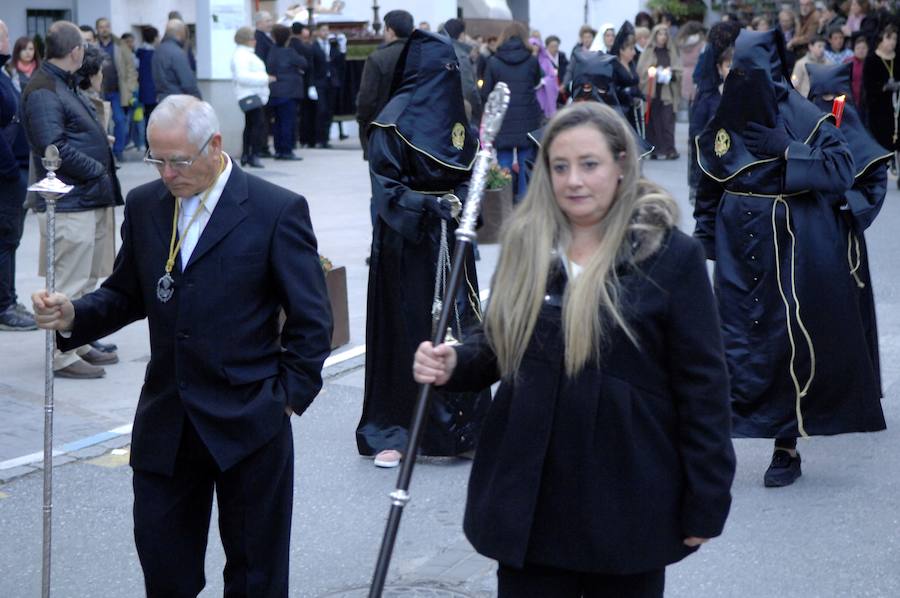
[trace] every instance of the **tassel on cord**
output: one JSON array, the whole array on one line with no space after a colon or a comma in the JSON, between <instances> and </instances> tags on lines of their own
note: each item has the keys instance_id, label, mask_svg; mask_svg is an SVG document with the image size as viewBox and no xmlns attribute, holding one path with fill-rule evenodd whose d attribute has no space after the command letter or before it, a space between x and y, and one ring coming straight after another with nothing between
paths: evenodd
<instances>
[{"instance_id":1,"label":"tassel on cord","mask_svg":"<svg viewBox=\"0 0 900 598\"><path fill-rule=\"evenodd\" d=\"M847 254L848 264L850 268L850 273L853 277L858 288L865 288L865 283L862 281L857 273L861 265L861 252L858 238L852 231L848 231L848 249ZM856 256L855 263L852 255L852 250L855 246Z\"/></svg>"}]
</instances>

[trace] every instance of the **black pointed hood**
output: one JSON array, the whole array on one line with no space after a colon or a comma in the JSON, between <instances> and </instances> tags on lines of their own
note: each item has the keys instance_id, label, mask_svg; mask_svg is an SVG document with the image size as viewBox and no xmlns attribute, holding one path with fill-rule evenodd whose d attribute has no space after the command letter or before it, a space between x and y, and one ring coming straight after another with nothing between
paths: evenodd
<instances>
[{"instance_id":1,"label":"black pointed hood","mask_svg":"<svg viewBox=\"0 0 900 598\"><path fill-rule=\"evenodd\" d=\"M822 112L831 113L833 106L833 99L826 100L822 96L832 96L845 95L847 100L844 109L840 129L847 141L856 165L856 178L872 168L887 163L894 155L878 143L863 124L856 109L852 104L851 79L852 64L846 63L838 65L829 65L807 64L810 81L810 89L809 98Z\"/></svg>"},{"instance_id":2,"label":"black pointed hood","mask_svg":"<svg viewBox=\"0 0 900 598\"><path fill-rule=\"evenodd\" d=\"M615 90L614 77L614 61L618 59L610 54L599 52L576 53L574 59L572 85L572 96L575 101L587 99L603 102L615 108L620 108Z\"/></svg>"},{"instance_id":3,"label":"black pointed hood","mask_svg":"<svg viewBox=\"0 0 900 598\"><path fill-rule=\"evenodd\" d=\"M788 70L785 43L783 35L778 29L761 32L741 30L735 42L735 48L732 69L765 69L770 72L773 83L778 87L785 86L790 88L790 74Z\"/></svg>"},{"instance_id":4,"label":"black pointed hood","mask_svg":"<svg viewBox=\"0 0 900 598\"><path fill-rule=\"evenodd\" d=\"M743 132L750 121L772 128L781 119L791 139L805 143L811 140L820 125L833 116L825 115L782 79L777 84L772 77L773 67L781 68L777 58L765 51L767 46L752 43L750 53L745 44L741 67L737 66L737 49L731 70L725 82L721 102L716 114L701 134L695 138L698 163L703 171L716 180L726 182L748 168L769 165L776 170L770 178L774 185L782 178L780 172L783 162L780 158L755 156L744 144ZM763 62L766 56L775 61L774 66ZM745 31L742 31L736 43L740 44Z\"/></svg>"},{"instance_id":5,"label":"black pointed hood","mask_svg":"<svg viewBox=\"0 0 900 598\"><path fill-rule=\"evenodd\" d=\"M373 122L373 126L394 127L402 139L417 151L450 168L468 170L472 167L479 144L466 116L458 61L451 42L446 37L416 29L409 38L398 61L394 77L392 97Z\"/></svg>"}]
</instances>

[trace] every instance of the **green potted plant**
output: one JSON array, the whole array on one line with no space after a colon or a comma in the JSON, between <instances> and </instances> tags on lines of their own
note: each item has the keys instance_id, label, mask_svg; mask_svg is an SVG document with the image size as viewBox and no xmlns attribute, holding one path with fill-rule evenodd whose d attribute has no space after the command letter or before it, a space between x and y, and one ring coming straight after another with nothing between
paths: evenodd
<instances>
[{"instance_id":1,"label":"green potted plant","mask_svg":"<svg viewBox=\"0 0 900 598\"><path fill-rule=\"evenodd\" d=\"M481 211L483 225L478 231L478 243L483 244L490 244L498 242L499 231L503 222L513 209L512 196L512 175L509 169L500 167L495 161L490 167L488 171Z\"/></svg>"},{"instance_id":2,"label":"green potted plant","mask_svg":"<svg viewBox=\"0 0 900 598\"><path fill-rule=\"evenodd\" d=\"M703 0L648 0L647 4L647 8L651 11L662 13L668 13L673 16L678 24L682 24L688 21L693 20L704 22L705 15L707 7Z\"/></svg>"}]
</instances>

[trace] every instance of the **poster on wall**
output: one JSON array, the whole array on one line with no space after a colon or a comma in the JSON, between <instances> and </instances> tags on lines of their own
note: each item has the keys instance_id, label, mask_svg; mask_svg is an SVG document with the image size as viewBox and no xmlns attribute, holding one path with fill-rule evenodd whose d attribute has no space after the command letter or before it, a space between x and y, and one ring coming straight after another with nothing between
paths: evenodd
<instances>
[{"instance_id":1,"label":"poster on wall","mask_svg":"<svg viewBox=\"0 0 900 598\"><path fill-rule=\"evenodd\" d=\"M210 4L210 11L213 30L218 30L235 31L240 27L245 25L249 22L244 0L212 0Z\"/></svg>"}]
</instances>

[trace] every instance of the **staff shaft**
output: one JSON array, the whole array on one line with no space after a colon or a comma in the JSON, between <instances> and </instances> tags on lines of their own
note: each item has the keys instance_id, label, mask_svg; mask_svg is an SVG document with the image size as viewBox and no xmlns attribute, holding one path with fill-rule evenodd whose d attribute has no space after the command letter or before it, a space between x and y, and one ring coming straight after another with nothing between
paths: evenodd
<instances>
[{"instance_id":1,"label":"staff shaft","mask_svg":"<svg viewBox=\"0 0 900 598\"><path fill-rule=\"evenodd\" d=\"M47 329L45 341L45 384L44 429L43 480L43 525L42 598L50 598L50 589L52 522L52 483L54 384L53 362L55 346L55 332ZM56 200L51 198L46 198L46 226L47 245L46 256L46 283L48 294L55 291L55 215Z\"/></svg>"},{"instance_id":2,"label":"staff shaft","mask_svg":"<svg viewBox=\"0 0 900 598\"><path fill-rule=\"evenodd\" d=\"M420 389L415 408L409 435L409 441L401 465L396 489L390 495L392 503L372 582L370 587L369 598L381 598L404 507L410 499L408 492L429 406L432 384L422 384ZM461 237L456 242L450 277L433 341L434 347L444 342L449 321L460 286L466 258L472 244L467 238Z\"/></svg>"}]
</instances>

